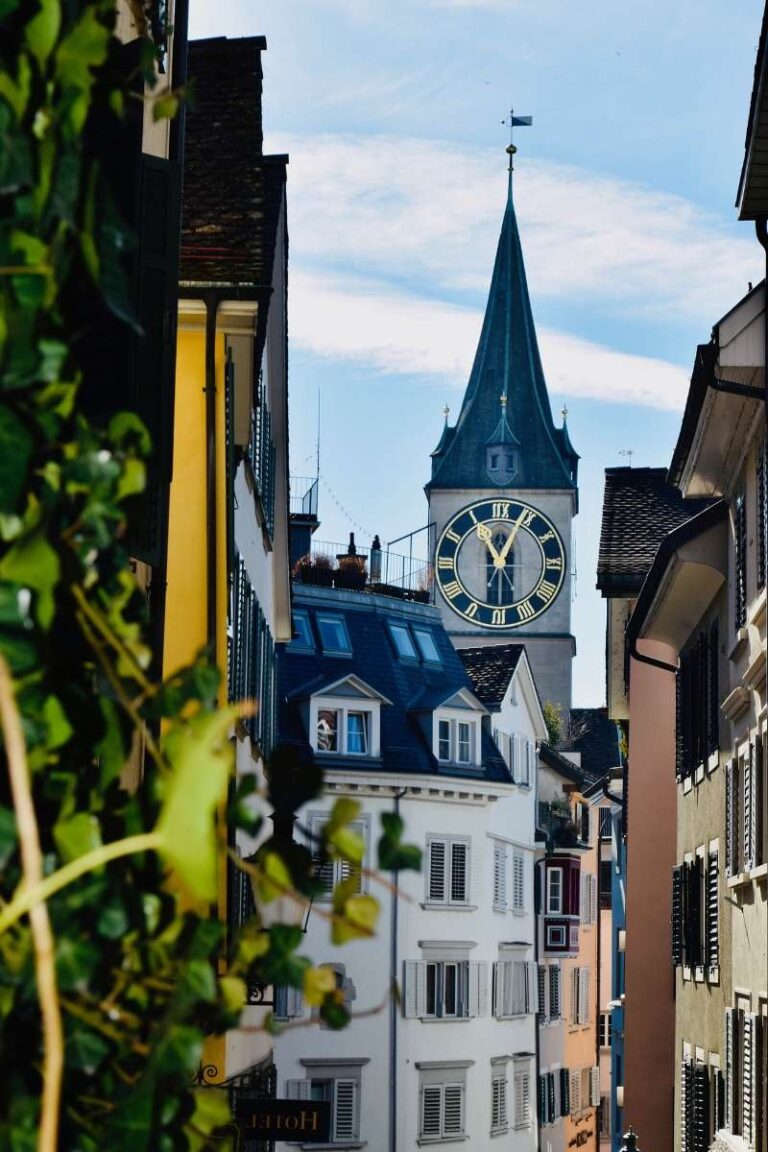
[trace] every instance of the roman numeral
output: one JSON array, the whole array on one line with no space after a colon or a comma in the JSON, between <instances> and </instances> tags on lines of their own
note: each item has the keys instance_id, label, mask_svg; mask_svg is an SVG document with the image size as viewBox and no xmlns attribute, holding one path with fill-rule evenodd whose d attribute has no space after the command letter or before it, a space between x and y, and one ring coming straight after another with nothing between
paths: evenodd
<instances>
[{"instance_id":1,"label":"roman numeral","mask_svg":"<svg viewBox=\"0 0 768 1152\"><path fill-rule=\"evenodd\" d=\"M535 614L534 610L527 599L516 605L519 621L526 620L532 618Z\"/></svg>"},{"instance_id":2,"label":"roman numeral","mask_svg":"<svg viewBox=\"0 0 768 1152\"><path fill-rule=\"evenodd\" d=\"M460 536L452 530L448 530L445 534L446 538L457 544L460 542Z\"/></svg>"},{"instance_id":3,"label":"roman numeral","mask_svg":"<svg viewBox=\"0 0 768 1152\"><path fill-rule=\"evenodd\" d=\"M478 608L478 604L475 602L470 602L465 612L465 616L470 618L474 618L477 612Z\"/></svg>"},{"instance_id":4,"label":"roman numeral","mask_svg":"<svg viewBox=\"0 0 768 1152\"><path fill-rule=\"evenodd\" d=\"M562 557L555 557L553 558L547 558L545 565L546 569L551 569L562 570Z\"/></svg>"},{"instance_id":5,"label":"roman numeral","mask_svg":"<svg viewBox=\"0 0 768 1152\"><path fill-rule=\"evenodd\" d=\"M494 502L492 506L492 518L497 519L508 519L509 515L510 503L506 502Z\"/></svg>"},{"instance_id":6,"label":"roman numeral","mask_svg":"<svg viewBox=\"0 0 768 1152\"><path fill-rule=\"evenodd\" d=\"M534 518L536 514L534 510L528 509L524 514L521 520L521 526L525 528L529 527Z\"/></svg>"},{"instance_id":7,"label":"roman numeral","mask_svg":"<svg viewBox=\"0 0 768 1152\"><path fill-rule=\"evenodd\" d=\"M534 593L545 602L547 602L552 599L556 591L556 585L546 580L542 580Z\"/></svg>"},{"instance_id":8,"label":"roman numeral","mask_svg":"<svg viewBox=\"0 0 768 1152\"><path fill-rule=\"evenodd\" d=\"M455 599L462 591L460 584L456 581L453 581L443 586L443 592L451 600Z\"/></svg>"},{"instance_id":9,"label":"roman numeral","mask_svg":"<svg viewBox=\"0 0 768 1152\"><path fill-rule=\"evenodd\" d=\"M455 570L455 557L444 557L440 556L438 559L438 569Z\"/></svg>"},{"instance_id":10,"label":"roman numeral","mask_svg":"<svg viewBox=\"0 0 768 1152\"><path fill-rule=\"evenodd\" d=\"M506 608L497 608L492 610L492 625L506 625Z\"/></svg>"},{"instance_id":11,"label":"roman numeral","mask_svg":"<svg viewBox=\"0 0 768 1152\"><path fill-rule=\"evenodd\" d=\"M544 534L538 537L540 543L544 544L543 543L550 539L554 539L554 532L550 529Z\"/></svg>"},{"instance_id":12,"label":"roman numeral","mask_svg":"<svg viewBox=\"0 0 768 1152\"><path fill-rule=\"evenodd\" d=\"M476 518L472 509L468 509L468 514L473 523L476 525L478 522Z\"/></svg>"}]
</instances>

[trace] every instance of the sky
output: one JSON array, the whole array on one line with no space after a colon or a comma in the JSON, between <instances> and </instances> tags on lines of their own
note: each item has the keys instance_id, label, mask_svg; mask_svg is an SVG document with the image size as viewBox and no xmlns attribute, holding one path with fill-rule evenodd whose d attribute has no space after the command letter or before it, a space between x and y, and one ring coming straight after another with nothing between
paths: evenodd
<instances>
[{"instance_id":1,"label":"sky","mask_svg":"<svg viewBox=\"0 0 768 1152\"><path fill-rule=\"evenodd\" d=\"M542 358L555 420L565 404L571 440L580 455L580 512L575 521L574 705L599 706L605 702L605 609L595 584L605 467L668 465L676 441L696 345L708 341L712 327L764 272L752 225L737 222L736 198L762 10L761 0L587 0L270 0L191 0L191 37L264 35L264 152L288 152L289 306L289 414L292 475L314 476L319 426L321 540L368 545L376 532L384 544L427 524L424 484L447 404L456 419L476 348L506 199L506 114L533 115L533 127L516 129L515 203Z\"/></svg>"}]
</instances>

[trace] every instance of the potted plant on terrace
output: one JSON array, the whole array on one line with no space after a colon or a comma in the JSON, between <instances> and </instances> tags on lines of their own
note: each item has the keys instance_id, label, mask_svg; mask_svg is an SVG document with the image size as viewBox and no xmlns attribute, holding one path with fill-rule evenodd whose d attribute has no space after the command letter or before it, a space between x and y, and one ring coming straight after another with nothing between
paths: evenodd
<instances>
[{"instance_id":1,"label":"potted plant on terrace","mask_svg":"<svg viewBox=\"0 0 768 1152\"><path fill-rule=\"evenodd\" d=\"M338 567L334 572L334 583L336 587L357 590L362 590L366 583L366 564L364 558L356 555L343 555L338 558Z\"/></svg>"},{"instance_id":2,"label":"potted plant on terrace","mask_svg":"<svg viewBox=\"0 0 768 1152\"><path fill-rule=\"evenodd\" d=\"M330 587L333 582L333 571L331 558L322 552L314 554L307 554L299 558L294 565L292 572L293 578L303 583Z\"/></svg>"}]
</instances>

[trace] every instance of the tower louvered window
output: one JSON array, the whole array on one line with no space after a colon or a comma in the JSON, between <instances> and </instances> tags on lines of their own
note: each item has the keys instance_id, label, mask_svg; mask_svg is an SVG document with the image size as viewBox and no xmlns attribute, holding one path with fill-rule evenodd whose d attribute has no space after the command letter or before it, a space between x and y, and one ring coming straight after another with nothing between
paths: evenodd
<instances>
[{"instance_id":1,"label":"tower louvered window","mask_svg":"<svg viewBox=\"0 0 768 1152\"><path fill-rule=\"evenodd\" d=\"M747 538L746 505L744 492L738 494L734 502L733 518L734 522L734 578L735 600L734 607L736 628L742 627L746 621L747 593Z\"/></svg>"}]
</instances>

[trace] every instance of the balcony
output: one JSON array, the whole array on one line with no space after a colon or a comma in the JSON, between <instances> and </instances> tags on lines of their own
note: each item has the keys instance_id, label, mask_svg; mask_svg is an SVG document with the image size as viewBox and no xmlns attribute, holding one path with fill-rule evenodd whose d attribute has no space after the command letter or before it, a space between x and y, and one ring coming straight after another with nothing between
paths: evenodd
<instances>
[{"instance_id":1,"label":"balcony","mask_svg":"<svg viewBox=\"0 0 768 1152\"><path fill-rule=\"evenodd\" d=\"M382 594L406 600L430 603L435 599L431 565L425 560L413 555L393 552L388 546L379 546L377 537L371 547L356 546L352 533L348 543L312 540L310 553L297 560L292 569L293 579L298 582L339 588L351 591ZM308 514L299 509L294 513L293 503L301 498L294 491L292 485L291 512L296 515ZM301 497L305 503L313 499L310 487Z\"/></svg>"},{"instance_id":2,"label":"balcony","mask_svg":"<svg viewBox=\"0 0 768 1152\"><path fill-rule=\"evenodd\" d=\"M549 802L539 802L537 824L538 830L543 833L546 841L547 854L556 856L565 854L580 853L589 850L588 834L583 826L574 819L574 813L567 803L560 801Z\"/></svg>"}]
</instances>

